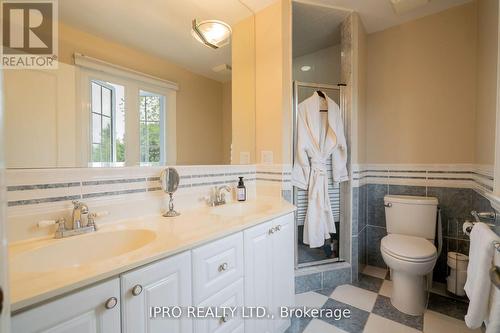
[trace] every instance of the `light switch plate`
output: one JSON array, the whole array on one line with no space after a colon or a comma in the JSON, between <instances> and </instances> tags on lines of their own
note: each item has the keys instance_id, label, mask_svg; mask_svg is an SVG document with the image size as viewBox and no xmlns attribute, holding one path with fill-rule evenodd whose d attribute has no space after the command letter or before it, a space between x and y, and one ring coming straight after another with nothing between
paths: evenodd
<instances>
[{"instance_id":1,"label":"light switch plate","mask_svg":"<svg viewBox=\"0 0 500 333\"><path fill-rule=\"evenodd\" d=\"M264 164L269 164L267 165L273 164L273 159L274 159L272 151L261 151L261 163Z\"/></svg>"},{"instance_id":2,"label":"light switch plate","mask_svg":"<svg viewBox=\"0 0 500 333\"><path fill-rule=\"evenodd\" d=\"M240 164L250 164L250 152L240 152Z\"/></svg>"}]
</instances>

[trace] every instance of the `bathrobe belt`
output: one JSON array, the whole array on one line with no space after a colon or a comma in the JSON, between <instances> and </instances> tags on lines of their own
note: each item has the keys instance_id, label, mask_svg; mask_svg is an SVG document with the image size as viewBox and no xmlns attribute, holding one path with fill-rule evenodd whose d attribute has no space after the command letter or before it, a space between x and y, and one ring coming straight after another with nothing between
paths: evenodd
<instances>
[{"instance_id":1,"label":"bathrobe belt","mask_svg":"<svg viewBox=\"0 0 500 333\"><path fill-rule=\"evenodd\" d=\"M325 211L329 211L330 203L328 192L327 160L328 159L319 158L315 157L310 159L311 170L311 174L309 184L309 198L313 200L323 201L320 205Z\"/></svg>"}]
</instances>

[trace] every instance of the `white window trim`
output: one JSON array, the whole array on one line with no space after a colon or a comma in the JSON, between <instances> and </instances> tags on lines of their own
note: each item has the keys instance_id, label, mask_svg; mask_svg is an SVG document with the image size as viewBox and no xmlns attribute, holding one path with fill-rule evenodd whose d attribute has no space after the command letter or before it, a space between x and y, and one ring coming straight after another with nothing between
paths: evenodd
<instances>
[{"instance_id":1,"label":"white window trim","mask_svg":"<svg viewBox=\"0 0 500 333\"><path fill-rule=\"evenodd\" d=\"M172 89L177 91L179 88L177 83L163 79L131 69L110 63L99 59L83 55L79 53L74 54L75 63L77 66L95 71L102 72L116 76L136 81L166 89Z\"/></svg>"},{"instance_id":2,"label":"white window trim","mask_svg":"<svg viewBox=\"0 0 500 333\"><path fill-rule=\"evenodd\" d=\"M169 165L176 165L176 94L179 86L175 83L158 78L100 60L75 53L76 75L77 79L76 90L77 110L81 110L77 116L77 143L82 152L78 158L78 165L82 167L90 166L90 121L91 109L89 83L92 79L111 82L125 86L125 166L140 166L140 139L139 96L140 90L143 90L165 96L164 114L164 126L167 135L163 135L163 145L165 149L165 163Z\"/></svg>"}]
</instances>

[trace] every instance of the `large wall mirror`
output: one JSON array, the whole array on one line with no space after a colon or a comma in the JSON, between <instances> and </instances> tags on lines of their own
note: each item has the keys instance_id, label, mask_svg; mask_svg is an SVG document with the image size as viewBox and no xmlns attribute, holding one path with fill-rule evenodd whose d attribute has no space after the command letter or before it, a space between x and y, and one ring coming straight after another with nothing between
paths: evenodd
<instances>
[{"instance_id":1,"label":"large wall mirror","mask_svg":"<svg viewBox=\"0 0 500 333\"><path fill-rule=\"evenodd\" d=\"M59 69L29 69L5 70L5 81L6 164L8 168L32 168L171 165L247 164L255 162L255 50L254 15L244 2L237 0L215 1L197 0L132 2L123 7L118 0L73 0L59 2L58 46L59 52Z\"/></svg>"}]
</instances>

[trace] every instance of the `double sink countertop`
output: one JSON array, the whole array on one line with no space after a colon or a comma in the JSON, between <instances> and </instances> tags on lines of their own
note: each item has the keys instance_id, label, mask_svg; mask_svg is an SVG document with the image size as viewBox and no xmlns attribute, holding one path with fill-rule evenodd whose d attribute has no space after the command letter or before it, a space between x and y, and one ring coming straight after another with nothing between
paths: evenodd
<instances>
[{"instance_id":1,"label":"double sink countertop","mask_svg":"<svg viewBox=\"0 0 500 333\"><path fill-rule=\"evenodd\" d=\"M191 249L294 211L295 207L285 200L275 197L262 197L240 203L230 203L216 207L206 207L187 211L177 217L171 218L163 217L159 214L101 224L96 232L60 239L48 238L36 239L9 244L9 263L11 310L16 311L92 284L155 261Z\"/></svg>"}]
</instances>

